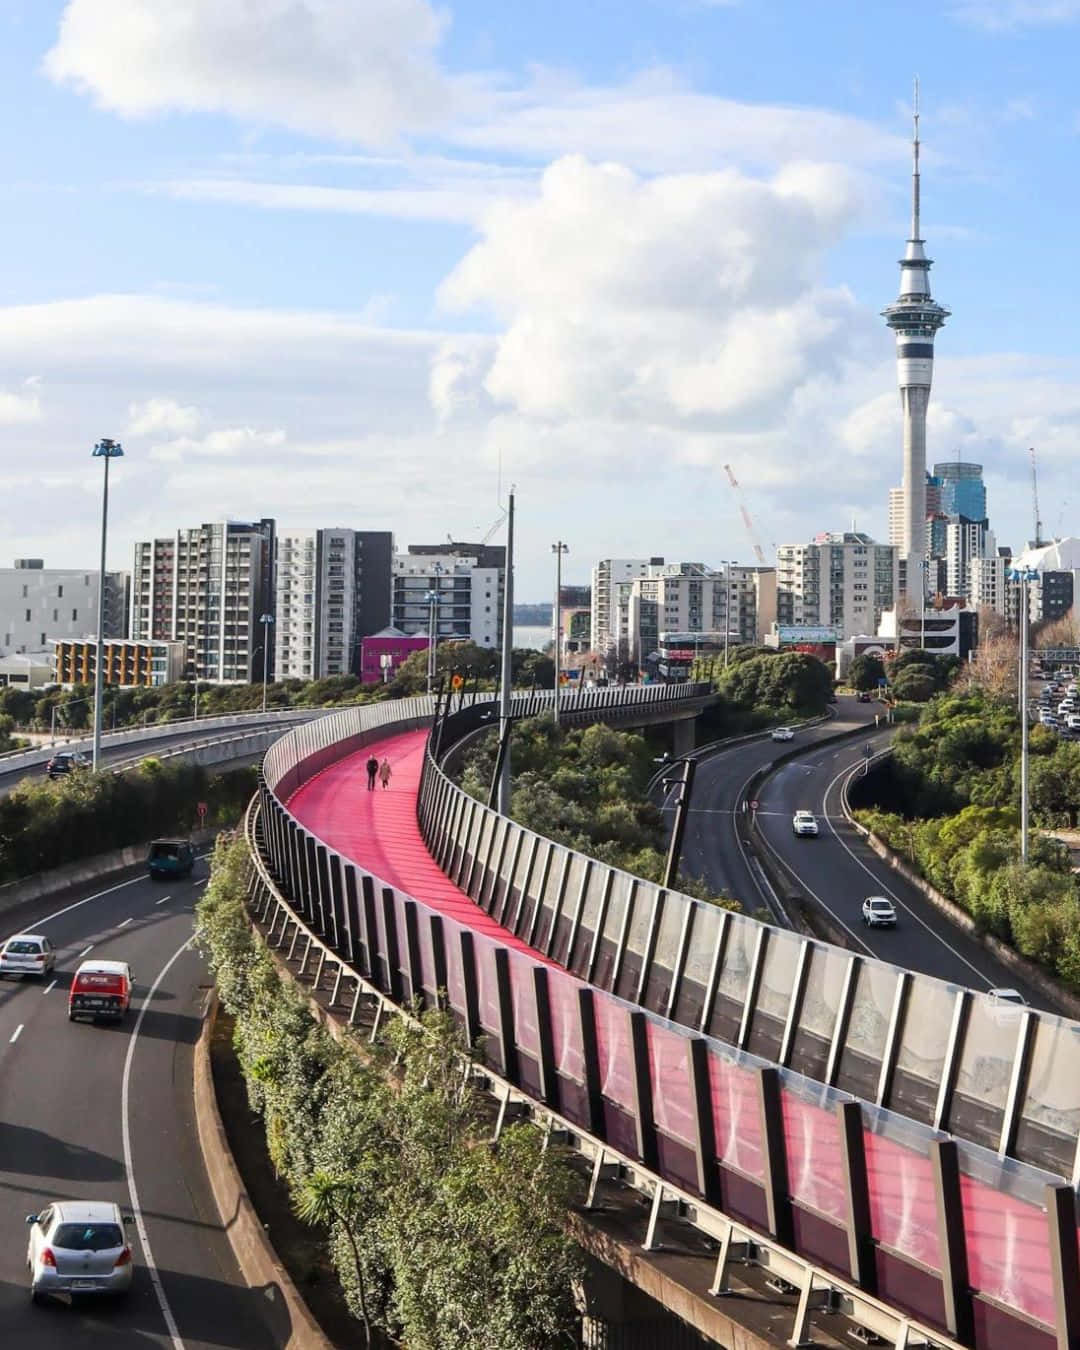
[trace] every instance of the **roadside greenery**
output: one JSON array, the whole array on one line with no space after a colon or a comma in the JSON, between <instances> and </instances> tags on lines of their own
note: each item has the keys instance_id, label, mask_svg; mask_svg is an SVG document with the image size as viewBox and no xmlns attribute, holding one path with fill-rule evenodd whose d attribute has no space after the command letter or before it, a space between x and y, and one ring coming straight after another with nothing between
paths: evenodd
<instances>
[{"instance_id":1,"label":"roadside greenery","mask_svg":"<svg viewBox=\"0 0 1080 1350\"><path fill-rule=\"evenodd\" d=\"M1080 989L1080 892L1064 845L1036 833L1032 836L1029 865L1022 867L1019 857L1019 724L1014 708L982 691L971 689L936 697L926 706L918 726L897 733L892 760L865 781L857 780L852 798L858 820L896 851L907 856L922 875L971 914L978 924ZM1062 740L1045 728L1033 727L1030 734L1032 822L1037 827L1075 826L1080 815L1080 744Z\"/></svg>"},{"instance_id":2,"label":"roadside greenery","mask_svg":"<svg viewBox=\"0 0 1080 1350\"><path fill-rule=\"evenodd\" d=\"M641 734L617 731L601 723L581 729L557 727L550 717L537 717L513 725L510 753L513 770L510 815L520 824L577 851L651 881L663 881L667 841L662 813L647 799L647 786L658 769L650 746ZM486 801L495 766L496 736L489 735L472 743L464 753L460 779L463 788L477 799ZM738 909L736 902L718 898L697 879L680 876L680 890Z\"/></svg>"},{"instance_id":3,"label":"roadside greenery","mask_svg":"<svg viewBox=\"0 0 1080 1350\"><path fill-rule=\"evenodd\" d=\"M74 772L54 781L43 779L26 780L0 801L0 882L14 880L114 849L149 841L155 837L186 834L198 824L197 802L207 802L207 826L234 824L256 787L257 775L252 766L215 773L186 762L149 759L125 774Z\"/></svg>"},{"instance_id":4,"label":"roadside greenery","mask_svg":"<svg viewBox=\"0 0 1080 1350\"><path fill-rule=\"evenodd\" d=\"M566 1233L566 1210L581 1198L578 1178L556 1148L545 1148L543 1134L531 1124L511 1124L493 1146L483 1100L461 1066L466 1048L449 1014L426 1012L419 1027L394 1018L383 1045L336 1040L311 1016L302 995L279 977L269 953L251 929L244 905L247 849L240 840L219 840L211 879L196 915L196 938L209 960L223 1006L235 1019L234 1041L253 1109L261 1119L269 1153L300 1217L326 1230L331 1257L365 1344L384 1344L387 1336L415 1350L470 1350L481 1345L506 1350L543 1350L576 1344L573 1284L581 1275L581 1254Z\"/></svg>"},{"instance_id":5,"label":"roadside greenery","mask_svg":"<svg viewBox=\"0 0 1080 1350\"><path fill-rule=\"evenodd\" d=\"M701 727L710 738L742 733L789 721L822 715L833 696L833 681L830 669L814 656L799 652L781 652L768 648L741 646L731 649L726 670L718 657L700 658L692 667L690 678L710 682L721 697L700 716Z\"/></svg>"}]
</instances>

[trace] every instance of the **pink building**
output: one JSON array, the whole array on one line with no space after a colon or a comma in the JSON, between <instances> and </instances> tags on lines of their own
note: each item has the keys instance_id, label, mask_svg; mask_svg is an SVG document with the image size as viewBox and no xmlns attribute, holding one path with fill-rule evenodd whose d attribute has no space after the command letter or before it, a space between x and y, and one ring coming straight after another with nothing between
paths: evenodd
<instances>
[{"instance_id":1,"label":"pink building","mask_svg":"<svg viewBox=\"0 0 1080 1350\"><path fill-rule=\"evenodd\" d=\"M413 652L428 649L428 636L408 636L397 628L390 626L361 639L361 679L364 684L391 680L401 665Z\"/></svg>"}]
</instances>

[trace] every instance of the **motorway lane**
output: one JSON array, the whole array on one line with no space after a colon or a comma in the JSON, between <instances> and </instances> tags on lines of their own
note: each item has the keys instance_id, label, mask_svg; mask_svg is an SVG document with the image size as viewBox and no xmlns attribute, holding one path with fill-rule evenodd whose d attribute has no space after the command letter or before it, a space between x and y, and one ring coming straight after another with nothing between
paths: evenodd
<instances>
[{"instance_id":1,"label":"motorway lane","mask_svg":"<svg viewBox=\"0 0 1080 1350\"><path fill-rule=\"evenodd\" d=\"M885 961L981 991L994 986L1018 986L1034 1007L1047 1008L1047 1000L1021 982L978 943L944 917L918 889L882 862L844 818L839 798L845 776L864 760L864 741L836 747L823 747L781 767L760 789L757 827L799 879L792 892L804 891L850 930L860 948ZM872 893L891 898L899 915L896 929L869 929L861 922L861 902ZM820 833L817 839L793 836L791 818L796 809L811 809L818 817ZM885 748L891 732L884 730L867 736L875 751Z\"/></svg>"},{"instance_id":2,"label":"motorway lane","mask_svg":"<svg viewBox=\"0 0 1080 1350\"><path fill-rule=\"evenodd\" d=\"M62 1342L87 1350L109 1346L166 1347L170 1350L268 1350L287 1341L288 1328L270 1329L259 1317L269 1300L244 1286L209 1192L195 1136L192 1103L192 1048L199 1031L206 978L201 961L189 947L193 906L200 890L199 878L156 884L139 874L108 887L35 902L3 916L3 932L44 930L61 949L56 981L0 983L0 1325L5 1343L44 1350ZM147 1004L130 1060L129 1096L131 1161L142 1217L176 1334L171 1331L148 1270L146 1252L134 1225L128 1227L136 1258L135 1286L126 1302L30 1305L24 1261L26 1232L22 1217L53 1198L112 1198L131 1212L122 1123L121 1092L136 1015L119 1024L68 1023L65 1003L71 973L92 943L94 955L129 961L136 975L135 1011ZM150 987L176 952L177 957L148 1001Z\"/></svg>"},{"instance_id":3,"label":"motorway lane","mask_svg":"<svg viewBox=\"0 0 1080 1350\"><path fill-rule=\"evenodd\" d=\"M717 892L739 900L748 914L758 911L763 903L756 867L744 854L733 829L733 814L745 786L753 776L783 754L797 748L815 744L862 725L872 725L878 705L861 704L851 696L840 696L835 709L836 717L825 723L797 732L794 742L774 742L768 737L735 745L699 760L682 852L682 871L707 882Z\"/></svg>"}]
</instances>

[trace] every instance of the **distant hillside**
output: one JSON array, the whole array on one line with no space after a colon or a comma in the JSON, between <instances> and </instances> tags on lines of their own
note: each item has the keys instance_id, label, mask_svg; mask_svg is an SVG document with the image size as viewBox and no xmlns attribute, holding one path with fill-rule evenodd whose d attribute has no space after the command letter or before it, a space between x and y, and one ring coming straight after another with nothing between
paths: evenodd
<instances>
[{"instance_id":1,"label":"distant hillside","mask_svg":"<svg viewBox=\"0 0 1080 1350\"><path fill-rule=\"evenodd\" d=\"M537 626L546 625L550 626L552 618L552 603L540 604L515 604L513 608L513 620L515 625L526 626Z\"/></svg>"}]
</instances>

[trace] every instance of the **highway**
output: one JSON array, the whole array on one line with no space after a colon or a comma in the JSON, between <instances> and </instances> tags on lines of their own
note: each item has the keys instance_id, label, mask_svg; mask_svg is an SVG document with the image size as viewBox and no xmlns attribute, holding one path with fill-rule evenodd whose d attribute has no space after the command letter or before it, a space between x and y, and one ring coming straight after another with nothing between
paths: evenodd
<instances>
[{"instance_id":1,"label":"highway","mask_svg":"<svg viewBox=\"0 0 1080 1350\"><path fill-rule=\"evenodd\" d=\"M0 981L0 1326L5 1344L29 1350L165 1347L169 1350L267 1350L287 1343L289 1327L269 1328L262 1319L269 1304L263 1292L246 1289L209 1192L196 1139L192 1101L192 1057L205 999L206 971L190 946L193 907L207 876L201 861L193 879L152 883L140 871L25 905L0 916L0 933L43 931L60 950L55 981ZM135 1284L126 1302L30 1303L25 1262L25 1215L58 1198L113 1199L140 1220L128 1230L135 1254ZM136 997L124 1024L68 1023L65 1006L71 974L88 949L98 956L129 961L136 977Z\"/></svg>"}]
</instances>

